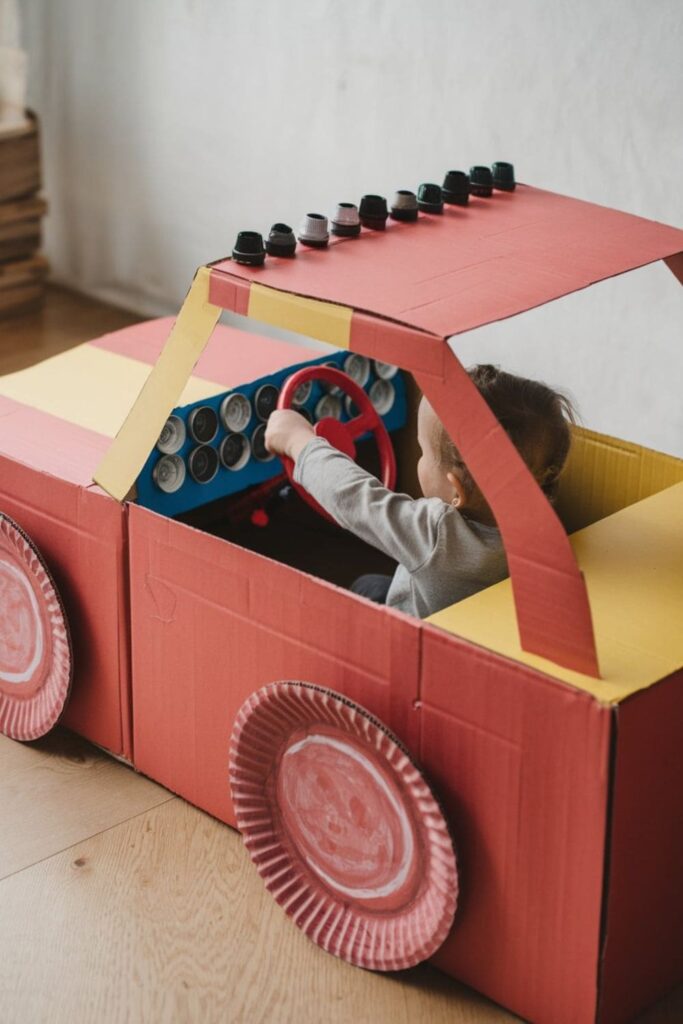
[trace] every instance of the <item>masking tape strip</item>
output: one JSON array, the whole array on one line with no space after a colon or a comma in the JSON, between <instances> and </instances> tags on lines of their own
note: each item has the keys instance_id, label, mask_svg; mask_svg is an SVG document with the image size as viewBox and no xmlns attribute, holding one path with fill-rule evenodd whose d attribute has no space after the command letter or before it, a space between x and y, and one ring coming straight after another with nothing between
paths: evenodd
<instances>
[{"instance_id":1,"label":"masking tape strip","mask_svg":"<svg viewBox=\"0 0 683 1024\"><path fill-rule=\"evenodd\" d=\"M116 436L152 369L149 364L125 355L85 343L25 369L0 378L0 394L35 409L112 439ZM180 404L188 404L220 393L225 389L219 384L192 375L184 389Z\"/></svg>"},{"instance_id":2,"label":"masking tape strip","mask_svg":"<svg viewBox=\"0 0 683 1024\"><path fill-rule=\"evenodd\" d=\"M157 440L166 419L176 405L198 359L205 347L220 316L221 308L209 302L208 296L210 272L205 266L198 270L168 339L154 367L114 441L94 474L94 481L117 500L123 500L130 490Z\"/></svg>"},{"instance_id":3,"label":"masking tape strip","mask_svg":"<svg viewBox=\"0 0 683 1024\"><path fill-rule=\"evenodd\" d=\"M341 348L348 348L351 329L352 308L311 299L269 288L252 282L249 295L247 315L251 318L326 342Z\"/></svg>"}]
</instances>

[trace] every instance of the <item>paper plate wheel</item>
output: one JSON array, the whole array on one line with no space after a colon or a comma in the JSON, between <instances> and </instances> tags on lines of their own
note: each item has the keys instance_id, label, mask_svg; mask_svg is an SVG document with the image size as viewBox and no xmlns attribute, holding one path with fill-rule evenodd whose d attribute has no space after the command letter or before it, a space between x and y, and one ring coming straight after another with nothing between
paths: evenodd
<instances>
[{"instance_id":1,"label":"paper plate wheel","mask_svg":"<svg viewBox=\"0 0 683 1024\"><path fill-rule=\"evenodd\" d=\"M14 521L0 512L0 732L12 738L25 741L35 739L45 734L56 724L68 699L72 678L72 654L67 621L59 595L41 556L29 538Z\"/></svg>"},{"instance_id":2,"label":"paper plate wheel","mask_svg":"<svg viewBox=\"0 0 683 1024\"><path fill-rule=\"evenodd\" d=\"M432 955L447 937L455 913L458 885L455 855L445 818L425 779L399 741L372 715L340 694L305 683L281 681L251 694L236 716L230 751L230 781L237 822L249 853L268 890L301 930L322 948L360 967L390 971L411 967Z\"/></svg>"}]
</instances>

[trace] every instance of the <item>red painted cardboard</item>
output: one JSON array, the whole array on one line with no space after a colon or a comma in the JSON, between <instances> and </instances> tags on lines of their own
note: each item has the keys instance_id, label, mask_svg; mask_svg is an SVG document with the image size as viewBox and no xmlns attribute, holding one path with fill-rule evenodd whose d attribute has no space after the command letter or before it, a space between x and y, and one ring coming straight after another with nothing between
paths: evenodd
<instances>
[{"instance_id":1,"label":"red painted cardboard","mask_svg":"<svg viewBox=\"0 0 683 1024\"><path fill-rule=\"evenodd\" d=\"M683 774L683 743L680 736L683 719L683 670L648 690L634 695L615 709L616 742L610 844L607 872L608 888L604 946L601 976L601 1023L610 1024L626 1020L673 987L683 978L683 803L681 797Z\"/></svg>"},{"instance_id":2,"label":"red painted cardboard","mask_svg":"<svg viewBox=\"0 0 683 1024\"><path fill-rule=\"evenodd\" d=\"M418 690L420 622L361 600L343 590L284 565L133 505L130 510L130 528L133 689L136 767L229 824L235 823L227 782L228 744L236 712L251 692L270 682L287 679L310 681L344 693L381 718L414 751L417 747L417 719L412 706Z\"/></svg>"},{"instance_id":3,"label":"red painted cardboard","mask_svg":"<svg viewBox=\"0 0 683 1024\"><path fill-rule=\"evenodd\" d=\"M213 274L227 277L223 285L226 308L233 308L229 287L239 290L239 282L251 282L348 307L445 338L519 313L638 266L682 252L683 231L608 208L520 184L513 193L495 192L490 199L472 197L467 207L446 207L442 216L421 215L416 224L389 220L383 233L363 229L359 238L334 238L326 250L299 246L294 260L266 260L265 267L253 268L225 260L212 264ZM242 310L246 301L240 291Z\"/></svg>"},{"instance_id":4,"label":"red painted cardboard","mask_svg":"<svg viewBox=\"0 0 683 1024\"><path fill-rule=\"evenodd\" d=\"M70 627L73 647L74 675L72 694L63 719L65 724L90 740L120 756L131 758L128 700L129 674L126 535L126 510L107 496L4 456L0 456L0 505L28 534L41 552L62 598ZM90 452L86 441L83 451Z\"/></svg>"},{"instance_id":5,"label":"red painted cardboard","mask_svg":"<svg viewBox=\"0 0 683 1024\"><path fill-rule=\"evenodd\" d=\"M421 674L421 762L442 796L455 838L462 884L461 905L450 937L434 959L436 964L529 1020L559 1023L595 1020L605 839L609 790L609 760L612 711L589 697L533 671L427 626L423 627Z\"/></svg>"},{"instance_id":6,"label":"red painted cardboard","mask_svg":"<svg viewBox=\"0 0 683 1024\"><path fill-rule=\"evenodd\" d=\"M310 360L313 355L310 348L261 336L256 337L234 327L218 325L194 369L194 375L223 386L227 390L298 362ZM92 341L91 345L133 358L151 365L155 364L173 326L174 318L166 317L134 325Z\"/></svg>"}]
</instances>

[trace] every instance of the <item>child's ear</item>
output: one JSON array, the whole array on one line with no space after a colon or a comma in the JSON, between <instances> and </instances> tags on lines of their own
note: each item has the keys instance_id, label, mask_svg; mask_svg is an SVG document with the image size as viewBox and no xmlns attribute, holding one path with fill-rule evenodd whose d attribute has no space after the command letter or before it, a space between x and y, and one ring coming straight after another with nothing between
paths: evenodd
<instances>
[{"instance_id":1,"label":"child's ear","mask_svg":"<svg viewBox=\"0 0 683 1024\"><path fill-rule=\"evenodd\" d=\"M467 504L467 495L462 482L455 473L449 471L446 475L447 479L453 490L453 495L449 503L454 507L461 509Z\"/></svg>"}]
</instances>

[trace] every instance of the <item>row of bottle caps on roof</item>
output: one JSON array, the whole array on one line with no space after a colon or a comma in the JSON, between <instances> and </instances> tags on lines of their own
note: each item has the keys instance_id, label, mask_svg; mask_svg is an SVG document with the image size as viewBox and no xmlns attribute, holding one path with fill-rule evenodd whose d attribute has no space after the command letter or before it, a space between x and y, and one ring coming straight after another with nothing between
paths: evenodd
<instances>
[{"instance_id":1,"label":"row of bottle caps on roof","mask_svg":"<svg viewBox=\"0 0 683 1024\"><path fill-rule=\"evenodd\" d=\"M213 481L221 467L234 472L243 469L252 458L260 463L270 462L274 457L265 447L265 433L267 420L276 407L280 389L271 383L264 383L257 388L251 401L242 391L229 392L222 400L218 410L207 404L193 406L186 419L175 413L167 419L156 446L162 457L155 463L152 474L154 485L166 494L172 494L182 487L188 475L197 483L205 485ZM344 358L341 367L360 387L367 388L373 368L377 378L369 386L368 395L378 413L382 416L389 414L397 396L392 381L398 371L398 367L377 361L352 353ZM312 408L307 407L313 393L314 381L308 381L297 388L293 398L293 407L313 423L328 417L340 419L357 415L352 399L335 386L319 382L321 393ZM184 459L179 453L189 442L194 444ZM257 422L249 437L245 432L255 417ZM339 362L331 361L324 364L339 369ZM220 434L224 433L217 447L213 446Z\"/></svg>"},{"instance_id":2,"label":"row of bottle caps on roof","mask_svg":"<svg viewBox=\"0 0 683 1024\"><path fill-rule=\"evenodd\" d=\"M363 226L372 230L384 230L388 216L398 221L415 222L420 212L431 214L442 214L444 205L466 206L471 195L486 198L491 196L494 189L511 192L516 186L513 164L497 161L491 167L480 165L471 167L469 174L458 170L447 171L442 186L434 183L422 183L416 193L408 190L399 190L395 194L389 210L385 196L370 194L363 196L359 206L349 202L339 202L329 224L327 216L317 213L309 213L302 219L296 237L291 227L283 223L276 223L272 227L265 245L261 233L253 231L239 231L231 258L238 263L254 266L263 265L266 254L289 259L295 255L297 240L308 247L323 248L328 245L330 234L342 237L358 237Z\"/></svg>"}]
</instances>

